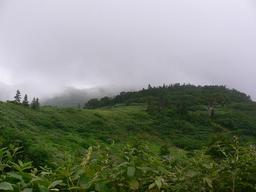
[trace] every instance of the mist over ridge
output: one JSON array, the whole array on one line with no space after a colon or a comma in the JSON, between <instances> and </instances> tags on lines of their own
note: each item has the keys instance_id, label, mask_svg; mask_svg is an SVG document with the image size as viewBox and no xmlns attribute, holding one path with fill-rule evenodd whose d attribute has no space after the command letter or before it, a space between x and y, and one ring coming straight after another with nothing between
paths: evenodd
<instances>
[{"instance_id":1,"label":"mist over ridge","mask_svg":"<svg viewBox=\"0 0 256 192\"><path fill-rule=\"evenodd\" d=\"M52 1L48 0L42 1L25 0L21 1L9 0L2 0L0 4L0 94L0 99L11 99L16 89L21 89L23 93L44 98L61 94L68 87L83 88L111 87L117 89L124 90L128 87L134 89L145 87L149 83L159 85L164 83L183 82L194 84L222 84L245 92L255 98L255 67L256 57L255 53L256 39L256 10L255 2L251 0L214 0L197 0L193 1L183 0L170 1L166 0L132 0L126 1L114 0L106 1L60 0Z\"/></svg>"}]
</instances>

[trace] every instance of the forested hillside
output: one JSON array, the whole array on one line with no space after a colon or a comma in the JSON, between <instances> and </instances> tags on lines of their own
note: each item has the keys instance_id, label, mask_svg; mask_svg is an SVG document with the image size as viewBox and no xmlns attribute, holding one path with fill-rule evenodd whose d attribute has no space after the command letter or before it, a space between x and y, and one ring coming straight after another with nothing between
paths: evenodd
<instances>
[{"instance_id":1,"label":"forested hillside","mask_svg":"<svg viewBox=\"0 0 256 192\"><path fill-rule=\"evenodd\" d=\"M34 108L14 102L0 102L0 144L2 148L0 152L0 190L13 191L46 191L50 190L59 191L256 191L255 178L256 166L256 153L255 149L256 139L256 104L246 94L220 86L198 86L174 84L169 86L151 87L135 92L123 92L112 98L92 99L85 104L85 109L79 108L61 108L46 106Z\"/></svg>"},{"instance_id":2,"label":"forested hillside","mask_svg":"<svg viewBox=\"0 0 256 192\"><path fill-rule=\"evenodd\" d=\"M168 107L179 104L183 104L188 108L192 106L199 105L224 105L232 103L251 102L250 96L246 95L246 94L234 89L229 89L224 86L196 86L188 84L180 84L176 84L166 85L155 87L153 87L149 84L147 89L143 89L139 91L129 92L122 92L118 95L112 98L106 97L99 99L92 99L86 103L85 108L93 108L105 106L112 106L118 104L124 104L128 105L132 103L145 103L150 104L152 103L160 105L159 107Z\"/></svg>"}]
</instances>

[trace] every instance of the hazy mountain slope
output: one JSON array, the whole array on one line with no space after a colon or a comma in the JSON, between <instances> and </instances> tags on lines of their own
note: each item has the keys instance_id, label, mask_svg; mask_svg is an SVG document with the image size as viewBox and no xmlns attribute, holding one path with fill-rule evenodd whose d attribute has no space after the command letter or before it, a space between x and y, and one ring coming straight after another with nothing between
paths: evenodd
<instances>
[{"instance_id":1,"label":"hazy mountain slope","mask_svg":"<svg viewBox=\"0 0 256 192\"><path fill-rule=\"evenodd\" d=\"M118 91L114 89L106 88L97 88L83 89L79 89L71 87L67 88L62 92L52 97L43 99L42 102L43 105L47 105L63 107L83 107L84 105L89 99L93 98L97 97L95 98L106 96L112 96L118 93Z\"/></svg>"},{"instance_id":2,"label":"hazy mountain slope","mask_svg":"<svg viewBox=\"0 0 256 192\"><path fill-rule=\"evenodd\" d=\"M191 94L189 98L197 98L197 102L186 102L191 100L184 100L185 93L189 91L184 86L180 91L175 94L178 100L170 105L160 105L158 97L149 97L152 102L148 103L144 100L144 103L138 104L137 98L142 102L141 92L133 92L128 99L137 100L134 104L130 101L123 104L117 104L106 107L94 109L63 108L51 107L42 107L38 110L34 110L16 104L6 103L0 103L0 120L1 124L0 131L1 135L0 140L1 145L5 146L9 144L14 144L23 146L27 158L31 159L38 163L56 161L52 157L59 159L66 152L70 152L73 154L79 154L90 145L101 144L110 144L114 142L120 145L137 141L148 143L151 148L157 150L163 145L172 146L188 150L200 148L208 144L212 137L217 135L228 136L238 135L243 141L255 143L256 127L256 104L253 102L244 94L234 91L222 89L222 95L224 95L228 102L214 105L214 116L209 116L208 107L201 98L205 98L209 91L204 93L194 90L195 94ZM183 108L180 102L182 99L188 107ZM154 89L156 96L160 90ZM121 93L121 98L125 95ZM136 98L136 94L141 95Z\"/></svg>"}]
</instances>

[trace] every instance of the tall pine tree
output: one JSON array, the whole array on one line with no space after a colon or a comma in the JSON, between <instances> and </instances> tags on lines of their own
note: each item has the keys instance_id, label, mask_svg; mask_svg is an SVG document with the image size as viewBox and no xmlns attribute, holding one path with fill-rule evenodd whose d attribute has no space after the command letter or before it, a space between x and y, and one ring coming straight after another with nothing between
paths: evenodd
<instances>
[{"instance_id":1,"label":"tall pine tree","mask_svg":"<svg viewBox=\"0 0 256 192\"><path fill-rule=\"evenodd\" d=\"M31 107L32 109L36 109L36 101L35 97L34 97L31 103Z\"/></svg>"},{"instance_id":2,"label":"tall pine tree","mask_svg":"<svg viewBox=\"0 0 256 192\"><path fill-rule=\"evenodd\" d=\"M16 93L15 97L14 95L15 101L17 103L21 103L21 94L19 90L17 90Z\"/></svg>"},{"instance_id":3,"label":"tall pine tree","mask_svg":"<svg viewBox=\"0 0 256 192\"><path fill-rule=\"evenodd\" d=\"M36 109L39 109L40 107L39 98L36 98L35 105L36 103Z\"/></svg>"},{"instance_id":4,"label":"tall pine tree","mask_svg":"<svg viewBox=\"0 0 256 192\"><path fill-rule=\"evenodd\" d=\"M23 105L27 107L29 106L28 97L26 93L22 102L22 106Z\"/></svg>"}]
</instances>

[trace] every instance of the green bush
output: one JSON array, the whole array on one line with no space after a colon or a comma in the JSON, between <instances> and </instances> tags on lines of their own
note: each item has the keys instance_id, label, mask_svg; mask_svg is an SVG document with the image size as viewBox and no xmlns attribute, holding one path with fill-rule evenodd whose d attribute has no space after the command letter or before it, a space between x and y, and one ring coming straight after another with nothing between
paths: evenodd
<instances>
[{"instance_id":1,"label":"green bush","mask_svg":"<svg viewBox=\"0 0 256 192\"><path fill-rule=\"evenodd\" d=\"M16 192L21 191L25 192L30 191L72 191L76 192L81 191L115 192L124 191L146 191L150 192L157 191L196 192L200 191L205 192L247 191L251 192L256 191L256 150L255 146L241 146L235 136L233 140L227 143L221 141L216 143L215 147L223 154L221 158L216 158L216 153L209 153L209 148L202 149L194 152L185 158L179 160L162 158L162 157L154 153L146 146L139 143L132 145L127 145L121 148L117 148L113 145L107 147L105 146L89 147L80 164L70 155L64 156L62 165L53 170L46 167L34 168L31 162L24 162L15 158L20 152L20 148L16 148L12 146L0 149L0 191L12 191ZM162 150L166 151L166 146L163 146ZM217 144L222 143L222 145Z\"/></svg>"}]
</instances>

